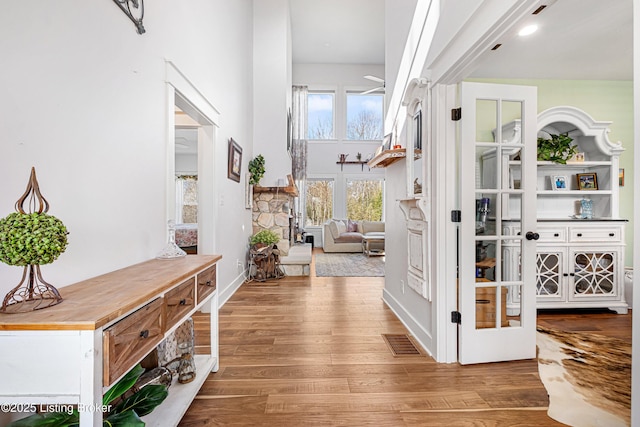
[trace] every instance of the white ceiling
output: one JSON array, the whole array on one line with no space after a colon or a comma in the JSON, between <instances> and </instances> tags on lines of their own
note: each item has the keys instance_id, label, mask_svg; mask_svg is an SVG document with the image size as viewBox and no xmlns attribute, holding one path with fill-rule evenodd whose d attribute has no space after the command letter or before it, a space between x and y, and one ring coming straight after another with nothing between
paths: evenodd
<instances>
[{"instance_id":1,"label":"white ceiling","mask_svg":"<svg viewBox=\"0 0 640 427\"><path fill-rule=\"evenodd\" d=\"M632 0L558 0L535 18L540 30L526 38L512 36L500 41L503 45L498 50L490 52L471 77L499 78L632 80ZM293 63L353 63L384 64L384 0L290 0L291 6Z\"/></svg>"},{"instance_id":2,"label":"white ceiling","mask_svg":"<svg viewBox=\"0 0 640 427\"><path fill-rule=\"evenodd\" d=\"M535 18L540 29L531 36L524 38L513 35L500 40L502 46L494 51L490 51L470 77L483 78L607 80L632 80L632 0L557 0ZM384 64L385 53L384 34L384 0L290 0L291 8L293 63ZM176 152L186 154L195 152L195 130L183 129L176 131Z\"/></svg>"},{"instance_id":3,"label":"white ceiling","mask_svg":"<svg viewBox=\"0 0 640 427\"><path fill-rule=\"evenodd\" d=\"M293 63L365 64L384 64L384 0L290 0L291 14Z\"/></svg>"}]
</instances>

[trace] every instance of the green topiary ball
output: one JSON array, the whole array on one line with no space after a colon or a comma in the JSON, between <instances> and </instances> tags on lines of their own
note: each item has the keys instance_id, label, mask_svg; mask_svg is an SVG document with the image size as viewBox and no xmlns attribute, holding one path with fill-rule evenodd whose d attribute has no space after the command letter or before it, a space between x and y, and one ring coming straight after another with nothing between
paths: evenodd
<instances>
[{"instance_id":1,"label":"green topiary ball","mask_svg":"<svg viewBox=\"0 0 640 427\"><path fill-rule=\"evenodd\" d=\"M19 213L15 212L0 220L0 261L9 265L23 266L30 265L41 265L51 263L59 257L65 250L68 243L67 238L68 232L62 221L51 215L44 213Z\"/></svg>"}]
</instances>

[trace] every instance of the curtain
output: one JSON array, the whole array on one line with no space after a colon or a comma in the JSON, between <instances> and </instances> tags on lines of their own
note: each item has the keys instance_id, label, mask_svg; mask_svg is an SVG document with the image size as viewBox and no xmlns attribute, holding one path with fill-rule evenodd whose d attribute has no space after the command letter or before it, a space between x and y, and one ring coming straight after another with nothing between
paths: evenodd
<instances>
[{"instance_id":1,"label":"curtain","mask_svg":"<svg viewBox=\"0 0 640 427\"><path fill-rule=\"evenodd\" d=\"M292 95L291 136L292 175L299 192L299 197L294 198L294 234L300 232L302 225L301 223L304 204L305 183L307 170L307 102L308 90L308 86L293 86Z\"/></svg>"},{"instance_id":2,"label":"curtain","mask_svg":"<svg viewBox=\"0 0 640 427\"><path fill-rule=\"evenodd\" d=\"M291 121L292 137L291 149L292 165L292 174L295 181L304 181L306 177L307 161L307 100L308 90L307 86L293 86L292 113Z\"/></svg>"}]
</instances>

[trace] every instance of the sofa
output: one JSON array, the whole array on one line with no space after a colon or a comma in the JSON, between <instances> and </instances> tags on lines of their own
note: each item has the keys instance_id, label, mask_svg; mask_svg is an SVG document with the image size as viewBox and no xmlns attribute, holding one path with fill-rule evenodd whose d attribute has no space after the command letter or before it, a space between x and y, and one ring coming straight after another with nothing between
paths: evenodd
<instances>
[{"instance_id":1,"label":"sofa","mask_svg":"<svg viewBox=\"0 0 640 427\"><path fill-rule=\"evenodd\" d=\"M363 252L363 236L376 237L380 237L384 239L385 224L381 221L357 221L333 219L326 222L323 226L323 248L324 252ZM377 242L378 247L375 249L384 250L384 242Z\"/></svg>"}]
</instances>

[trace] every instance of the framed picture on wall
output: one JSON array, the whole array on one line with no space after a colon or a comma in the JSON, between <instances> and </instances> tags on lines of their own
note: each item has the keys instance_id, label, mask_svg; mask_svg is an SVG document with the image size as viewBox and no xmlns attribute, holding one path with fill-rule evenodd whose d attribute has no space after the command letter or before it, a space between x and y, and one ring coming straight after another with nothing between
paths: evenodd
<instances>
[{"instance_id":1,"label":"framed picture on wall","mask_svg":"<svg viewBox=\"0 0 640 427\"><path fill-rule=\"evenodd\" d=\"M228 147L228 178L237 182L240 182L241 169L242 159L242 148L230 137Z\"/></svg>"}]
</instances>

